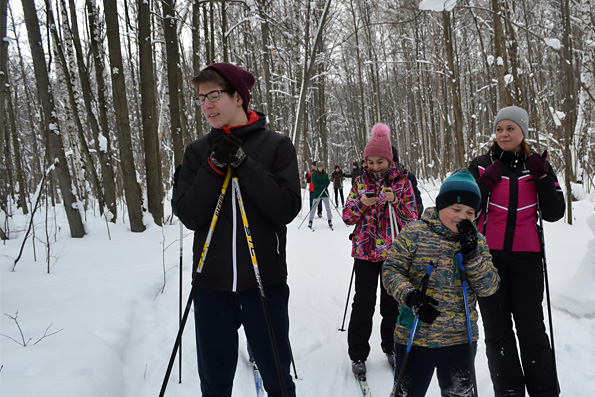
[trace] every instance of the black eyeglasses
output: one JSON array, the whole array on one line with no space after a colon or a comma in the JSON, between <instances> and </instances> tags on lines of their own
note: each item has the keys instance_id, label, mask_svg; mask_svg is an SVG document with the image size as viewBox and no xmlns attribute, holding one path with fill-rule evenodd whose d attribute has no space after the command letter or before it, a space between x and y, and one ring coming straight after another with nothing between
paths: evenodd
<instances>
[{"instance_id":1,"label":"black eyeglasses","mask_svg":"<svg viewBox=\"0 0 595 397\"><path fill-rule=\"evenodd\" d=\"M220 99L221 95L222 92L231 93L229 94L233 93L229 90L214 90L212 91L211 91L206 94L198 94L198 95L194 97L195 103L200 106L204 104L206 99L208 98L211 103L215 103L216 102Z\"/></svg>"}]
</instances>

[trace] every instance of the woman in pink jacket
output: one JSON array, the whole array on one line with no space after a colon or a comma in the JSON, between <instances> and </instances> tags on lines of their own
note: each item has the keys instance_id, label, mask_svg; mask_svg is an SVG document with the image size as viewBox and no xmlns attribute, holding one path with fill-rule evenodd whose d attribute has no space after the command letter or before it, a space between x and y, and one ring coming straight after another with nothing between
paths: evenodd
<instances>
[{"instance_id":1,"label":"woman in pink jacket","mask_svg":"<svg viewBox=\"0 0 595 397\"><path fill-rule=\"evenodd\" d=\"M530 396L551 397L558 395L558 388L552 352L545 329L542 305L544 288L543 262L543 250L536 225L540 208L544 220L552 222L562 219L565 209L564 197L551 165L546 161L547 150L541 155L532 151L525 140L529 118L525 110L514 105L500 110L494 122L495 140L488 153L472 160L469 169L478 183L482 196L482 204L477 223L477 230L485 235L496 267L501 278L500 289L492 296L479 299L485 334L486 350L495 396L525 396L525 387ZM520 360L516 341L520 347Z\"/></svg>"}]
</instances>

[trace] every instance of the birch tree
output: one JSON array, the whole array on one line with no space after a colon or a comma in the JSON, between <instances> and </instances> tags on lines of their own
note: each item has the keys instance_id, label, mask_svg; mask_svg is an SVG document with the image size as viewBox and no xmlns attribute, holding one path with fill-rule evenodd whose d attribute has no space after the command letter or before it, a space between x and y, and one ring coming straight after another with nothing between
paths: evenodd
<instances>
[{"instance_id":1,"label":"birch tree","mask_svg":"<svg viewBox=\"0 0 595 397\"><path fill-rule=\"evenodd\" d=\"M45 58L35 4L34 0L22 0L23 8L35 73L38 94L42 102L46 142L50 156L50 163L53 167L58 180L70 229L71 236L75 238L83 237L85 233L80 210L81 206L72 188L72 178L68 168L56 112L52 90L50 85L47 66Z\"/></svg>"}]
</instances>

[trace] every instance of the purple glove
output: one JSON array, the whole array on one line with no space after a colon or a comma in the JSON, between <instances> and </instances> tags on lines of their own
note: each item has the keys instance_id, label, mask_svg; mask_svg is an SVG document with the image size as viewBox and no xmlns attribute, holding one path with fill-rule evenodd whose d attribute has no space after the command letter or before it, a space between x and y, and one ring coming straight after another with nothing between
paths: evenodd
<instances>
[{"instance_id":1,"label":"purple glove","mask_svg":"<svg viewBox=\"0 0 595 397\"><path fill-rule=\"evenodd\" d=\"M485 169L484 173L480 176L479 181L486 187L491 190L494 184L498 183L502 178L502 176L500 164L500 160L495 160L492 164Z\"/></svg>"},{"instance_id":2,"label":"purple glove","mask_svg":"<svg viewBox=\"0 0 595 397\"><path fill-rule=\"evenodd\" d=\"M535 179L539 179L548 173L546 166L547 149L545 150L541 156L537 153L533 153L529 160L529 167L530 173Z\"/></svg>"}]
</instances>

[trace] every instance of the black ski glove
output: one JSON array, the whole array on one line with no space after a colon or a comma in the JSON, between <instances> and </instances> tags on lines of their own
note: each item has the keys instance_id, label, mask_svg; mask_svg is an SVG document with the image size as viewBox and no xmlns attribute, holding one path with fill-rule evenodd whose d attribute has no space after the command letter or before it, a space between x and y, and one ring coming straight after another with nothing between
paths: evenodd
<instances>
[{"instance_id":1,"label":"black ski glove","mask_svg":"<svg viewBox=\"0 0 595 397\"><path fill-rule=\"evenodd\" d=\"M230 134L216 139L212 147L212 151L210 155L210 160L213 165L219 168L225 168L229 164L236 169L242 162L245 159L246 155L241 146L242 141L238 138Z\"/></svg>"},{"instance_id":2,"label":"black ski glove","mask_svg":"<svg viewBox=\"0 0 595 397\"><path fill-rule=\"evenodd\" d=\"M431 305L438 305L438 302L433 298L416 289L407 294L405 301L406 306L410 307L417 318L421 321L428 324L432 324L441 313Z\"/></svg>"},{"instance_id":3,"label":"black ski glove","mask_svg":"<svg viewBox=\"0 0 595 397\"><path fill-rule=\"evenodd\" d=\"M461 253L463 256L464 261L471 258L475 257L477 254L477 231L475 227L471 221L466 218L457 224L457 228L459 232L459 238L461 246Z\"/></svg>"}]
</instances>

